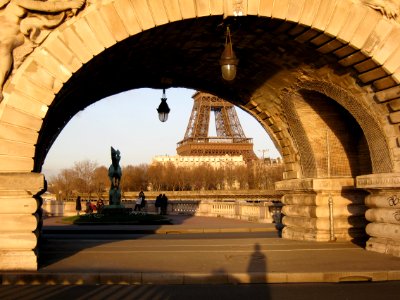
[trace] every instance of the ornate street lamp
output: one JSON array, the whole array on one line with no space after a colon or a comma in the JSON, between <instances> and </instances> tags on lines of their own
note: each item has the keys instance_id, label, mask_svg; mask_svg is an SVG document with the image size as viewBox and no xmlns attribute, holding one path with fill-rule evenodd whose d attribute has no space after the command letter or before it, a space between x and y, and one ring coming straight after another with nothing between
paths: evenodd
<instances>
[{"instance_id":1,"label":"ornate street lamp","mask_svg":"<svg viewBox=\"0 0 400 300\"><path fill-rule=\"evenodd\" d=\"M225 47L225 48L221 56L220 61L222 76L224 80L231 81L235 78L238 63L238 59L237 59L232 47L232 43L230 34L229 25L227 28Z\"/></svg>"},{"instance_id":2,"label":"ornate street lamp","mask_svg":"<svg viewBox=\"0 0 400 300\"><path fill-rule=\"evenodd\" d=\"M168 107L167 100L165 92L165 89L163 89L163 92L160 105L159 106L157 109L159 115L159 119L162 123L163 122L167 121L169 112L170 112L170 108Z\"/></svg>"}]
</instances>

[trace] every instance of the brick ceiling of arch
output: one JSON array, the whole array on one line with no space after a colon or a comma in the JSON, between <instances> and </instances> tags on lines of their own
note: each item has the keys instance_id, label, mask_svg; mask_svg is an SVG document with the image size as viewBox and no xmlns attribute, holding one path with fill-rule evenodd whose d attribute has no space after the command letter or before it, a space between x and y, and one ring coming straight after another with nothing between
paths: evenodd
<instances>
[{"instance_id":1,"label":"brick ceiling of arch","mask_svg":"<svg viewBox=\"0 0 400 300\"><path fill-rule=\"evenodd\" d=\"M253 114L258 112L254 110L251 103L257 103L257 109L263 109L259 119L280 149L285 148L289 155L293 156L297 151L293 142L282 144L282 135L291 138L285 130L287 126L283 120L281 104L279 99L281 90L286 90L303 78L320 78L336 72L341 69L347 75L346 80L356 73L350 70L344 71L333 55L321 55L311 44L298 42L308 30L277 20L253 17L241 18L235 21L229 20L235 52L240 60L237 76L234 82L225 82L220 75L219 59L225 40L225 30L221 17L208 17L173 23L149 30L118 43L97 56L84 66L66 83L58 94L45 119L36 152L45 154L45 149L72 116L77 112L94 102L107 96L126 90L144 87L160 88L165 87L186 87L213 93L247 109ZM279 129L269 126L268 122L261 120L265 111ZM296 162L292 157L289 163ZM39 165L41 157L37 157Z\"/></svg>"}]
</instances>

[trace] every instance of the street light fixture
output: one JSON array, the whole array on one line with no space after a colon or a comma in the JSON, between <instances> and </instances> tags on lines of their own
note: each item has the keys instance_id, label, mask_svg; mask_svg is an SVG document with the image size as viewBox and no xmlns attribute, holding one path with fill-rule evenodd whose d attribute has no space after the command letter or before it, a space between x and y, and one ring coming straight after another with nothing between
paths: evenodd
<instances>
[{"instance_id":1,"label":"street light fixture","mask_svg":"<svg viewBox=\"0 0 400 300\"><path fill-rule=\"evenodd\" d=\"M226 35L225 48L221 56L220 61L222 76L224 80L231 81L235 78L236 74L237 67L238 61L232 47L232 43L231 38L229 26L228 25Z\"/></svg>"},{"instance_id":2,"label":"street light fixture","mask_svg":"<svg viewBox=\"0 0 400 300\"><path fill-rule=\"evenodd\" d=\"M159 120L162 122L166 122L168 118L168 115L170 111L170 108L168 107L167 100L165 92L165 89L163 89L163 92L160 105L159 106L157 109L159 116Z\"/></svg>"}]
</instances>

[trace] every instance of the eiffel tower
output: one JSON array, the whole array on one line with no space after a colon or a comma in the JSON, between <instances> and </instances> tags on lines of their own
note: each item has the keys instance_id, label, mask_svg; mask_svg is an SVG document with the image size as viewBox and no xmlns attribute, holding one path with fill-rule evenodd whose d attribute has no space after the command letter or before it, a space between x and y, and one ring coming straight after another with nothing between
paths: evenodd
<instances>
[{"instance_id":1,"label":"eiffel tower","mask_svg":"<svg viewBox=\"0 0 400 300\"><path fill-rule=\"evenodd\" d=\"M248 162L257 158L253 150L253 143L251 138L246 138L233 105L230 103L216 96L202 92L197 92L193 95L194 103L184 139L178 143L177 154L181 156L222 156L227 154L233 156L237 156L242 155L244 160ZM215 113L216 137L209 137L209 125L211 111Z\"/></svg>"}]
</instances>

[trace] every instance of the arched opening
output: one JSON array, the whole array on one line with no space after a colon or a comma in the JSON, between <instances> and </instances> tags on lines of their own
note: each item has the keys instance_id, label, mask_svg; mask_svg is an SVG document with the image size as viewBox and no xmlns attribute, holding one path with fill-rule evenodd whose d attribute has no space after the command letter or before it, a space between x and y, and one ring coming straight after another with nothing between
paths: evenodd
<instances>
[{"instance_id":1,"label":"arched opening","mask_svg":"<svg viewBox=\"0 0 400 300\"><path fill-rule=\"evenodd\" d=\"M320 93L307 90L300 90L298 94L292 97L293 112L290 107L287 112L289 123L292 131L296 133L296 143L299 147L300 157L304 177L311 178L354 177L361 175L368 174L372 172L371 160L368 145L365 137L360 126L348 111L326 96Z\"/></svg>"}]
</instances>

